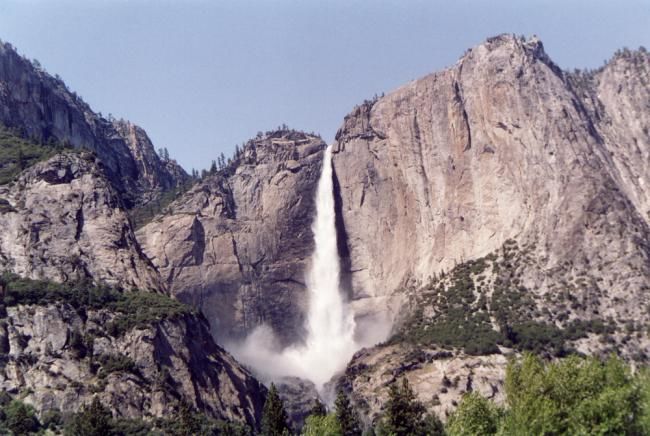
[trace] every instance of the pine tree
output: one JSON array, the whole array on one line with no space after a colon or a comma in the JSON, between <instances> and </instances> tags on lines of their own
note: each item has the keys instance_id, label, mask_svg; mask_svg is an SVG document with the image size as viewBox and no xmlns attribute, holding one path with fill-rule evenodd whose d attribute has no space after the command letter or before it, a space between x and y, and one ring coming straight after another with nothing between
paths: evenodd
<instances>
[{"instance_id":1,"label":"pine tree","mask_svg":"<svg viewBox=\"0 0 650 436\"><path fill-rule=\"evenodd\" d=\"M215 160L212 160L211 166L209 171L211 175L212 174L215 174L217 171L217 164Z\"/></svg>"},{"instance_id":2,"label":"pine tree","mask_svg":"<svg viewBox=\"0 0 650 436\"><path fill-rule=\"evenodd\" d=\"M386 405L386 414L384 418L384 431L388 434L398 436L417 436L423 434L435 434L437 433L429 433L437 427L437 423L435 417L425 417L426 410L422 403L418 401L406 378L403 377L401 387L396 383L392 384L389 389L389 399Z\"/></svg>"},{"instance_id":3,"label":"pine tree","mask_svg":"<svg viewBox=\"0 0 650 436\"><path fill-rule=\"evenodd\" d=\"M290 433L289 427L287 423L287 415L283 405L283 403L279 396L275 385L272 383L268 393L266 401L263 408L262 425L262 436L282 436Z\"/></svg>"},{"instance_id":4,"label":"pine tree","mask_svg":"<svg viewBox=\"0 0 650 436\"><path fill-rule=\"evenodd\" d=\"M113 429L111 412L95 397L90 405L86 407L79 413L75 415L68 424L65 433L72 436L102 436L111 434Z\"/></svg>"},{"instance_id":5,"label":"pine tree","mask_svg":"<svg viewBox=\"0 0 650 436\"><path fill-rule=\"evenodd\" d=\"M358 415L352 406L346 394L341 390L338 394L335 402L336 416L342 431L342 436L360 436L362 433L361 427Z\"/></svg>"}]
</instances>

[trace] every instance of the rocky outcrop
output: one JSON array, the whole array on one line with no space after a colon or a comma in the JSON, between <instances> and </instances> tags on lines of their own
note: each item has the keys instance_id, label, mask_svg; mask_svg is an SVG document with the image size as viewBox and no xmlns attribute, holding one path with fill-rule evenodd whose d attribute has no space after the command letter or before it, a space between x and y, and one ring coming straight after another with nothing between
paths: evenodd
<instances>
[{"instance_id":1,"label":"rocky outcrop","mask_svg":"<svg viewBox=\"0 0 650 436\"><path fill-rule=\"evenodd\" d=\"M338 187L339 233L346 236L341 250L344 268L359 318L389 312L396 321L398 334L389 344L366 350L355 356L342 381L370 420L380 414L388 383L407 376L425 405L443 415L452 408L470 380L474 388L497 400L505 364L502 353L531 349L548 354L554 339L589 355L616 351L631 360L647 361L650 290L650 237L648 197L650 57L645 50L621 52L598 72L565 73L547 57L539 40L500 35L468 51L454 66L410 83L381 98L354 108L337 134L333 161ZM441 385L443 378L459 380L457 390ZM460 269L464 275L456 283L449 282L449 274ZM474 333L461 334L466 328L485 335L477 345ZM461 307L466 316L455 316Z\"/></svg>"},{"instance_id":2,"label":"rocky outcrop","mask_svg":"<svg viewBox=\"0 0 650 436\"><path fill-rule=\"evenodd\" d=\"M145 252L160 272L172 294L182 301L200 308L212 324L215 336L220 340L240 339L258 325L269 324L285 345L301 337L306 303L304 274L313 248L313 237L310 227L314 210L313 199L319 175L325 145L321 139L298 132L284 130L268 134L250 142L232 164L199 183L171 206L173 212L158 218L138 231L137 236Z\"/></svg>"},{"instance_id":3,"label":"rocky outcrop","mask_svg":"<svg viewBox=\"0 0 650 436\"><path fill-rule=\"evenodd\" d=\"M304 425L306 419L311 413L316 401L320 401L318 392L314 384L309 381L295 377L285 377L275 382L275 384L280 398L287 413L289 424L295 430L301 429Z\"/></svg>"},{"instance_id":4,"label":"rocky outcrop","mask_svg":"<svg viewBox=\"0 0 650 436\"><path fill-rule=\"evenodd\" d=\"M97 114L77 95L69 90L60 78L51 76L40 67L18 54L9 44L0 42L0 123L19 130L26 136L45 142L53 140L94 151L103 163L110 181L123 196L127 206L145 201L152 191L167 190L185 181L188 176L179 166L169 162L164 162L157 156L151 143L142 129L124 121L110 121Z\"/></svg>"},{"instance_id":5,"label":"rocky outcrop","mask_svg":"<svg viewBox=\"0 0 650 436\"><path fill-rule=\"evenodd\" d=\"M552 292L550 282L593 272L606 284L606 296L597 308L612 316L647 319L641 308L648 302L647 278L650 273L646 198L648 138L647 133L648 53L638 51L630 60L616 59L595 76L594 103L586 104L568 76L547 58L540 40L501 35L470 50L452 67L410 83L381 98L358 107L347 117L336 138L334 166L339 187L340 225L347 238L343 253L348 276L360 314L385 310L385 301L400 300L399 290L427 282L431 276L466 260L479 258L501 247L507 239L534 244L541 263L526 273L529 287L542 294ZM641 304L627 305L623 301L634 301Z\"/></svg>"},{"instance_id":6,"label":"rocky outcrop","mask_svg":"<svg viewBox=\"0 0 650 436\"><path fill-rule=\"evenodd\" d=\"M109 310L93 310L79 313L66 303L43 306L17 306L7 308L6 316L0 323L0 343L4 344L0 372L0 389L34 406L39 415L53 409L62 412L64 416L77 411L96 397L118 417L149 419L157 417L170 418L178 413L181 403L188 404L214 418L246 423L256 428L261 416L265 389L225 351L214 344L205 321L195 315L187 315L154 323L148 327L135 328L117 337L111 336L107 328L117 315Z\"/></svg>"},{"instance_id":7,"label":"rocky outcrop","mask_svg":"<svg viewBox=\"0 0 650 436\"><path fill-rule=\"evenodd\" d=\"M383 412L388 396L389 386L406 377L421 403L430 411L443 420L452 412L464 393L475 392L500 404L504 402L503 384L508 358L503 355L475 356L456 355L440 349L415 347L403 344L394 344L361 351L354 356L339 383L345 389L352 393L352 400L366 425L376 425Z\"/></svg>"},{"instance_id":8,"label":"rocky outcrop","mask_svg":"<svg viewBox=\"0 0 650 436\"><path fill-rule=\"evenodd\" d=\"M0 238L0 264L2 269L33 279L49 279L61 282L85 278L123 286L127 288L136 287L145 290L159 290L163 288L157 272L151 263L141 251L119 197L105 176L100 164L89 152L71 153L57 155L24 171L14 184L0 186L0 196L7 204L0 214L0 225L4 229Z\"/></svg>"}]
</instances>

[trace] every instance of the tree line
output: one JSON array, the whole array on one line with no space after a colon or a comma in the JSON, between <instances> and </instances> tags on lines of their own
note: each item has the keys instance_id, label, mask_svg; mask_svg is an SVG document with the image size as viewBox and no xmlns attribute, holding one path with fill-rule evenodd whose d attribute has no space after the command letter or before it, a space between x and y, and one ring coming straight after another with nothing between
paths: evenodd
<instances>
[{"instance_id":1,"label":"tree line","mask_svg":"<svg viewBox=\"0 0 650 436\"><path fill-rule=\"evenodd\" d=\"M333 412L328 413L321 403L316 404L300 433L292 433L275 386L271 386L265 407L261 434L265 436L282 436L296 434L307 436L401 436L540 435L650 435L650 369L642 368L635 371L623 360L614 356L604 360L593 357L580 357L576 355L554 361L546 361L535 355L526 352L521 359L511 361L507 368L504 386L505 402L501 406L475 392L465 393L454 412L450 414L444 424L435 414L428 413L425 407L417 398L406 377L390 385L382 413L374 422L364 427L348 398L343 392L339 392Z\"/></svg>"}]
</instances>

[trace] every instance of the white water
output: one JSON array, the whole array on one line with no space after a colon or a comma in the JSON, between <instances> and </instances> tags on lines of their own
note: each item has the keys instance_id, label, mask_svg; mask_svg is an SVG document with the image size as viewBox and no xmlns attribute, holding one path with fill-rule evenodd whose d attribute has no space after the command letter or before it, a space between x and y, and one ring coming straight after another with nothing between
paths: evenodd
<instances>
[{"instance_id":1,"label":"white water","mask_svg":"<svg viewBox=\"0 0 650 436\"><path fill-rule=\"evenodd\" d=\"M262 377L272 380L284 376L295 376L311 380L320 392L325 383L337 372L343 369L359 346L354 342L354 332L355 328L354 315L348 307L339 289L340 266L337 247L331 155L331 146L327 147L325 154L316 197L316 216L312 226L315 242L315 248L311 261L311 266L306 278L309 294L309 304L306 327L308 335L304 344L288 348L280 352L275 352L273 332L266 326L259 327L248 337L243 345L233 347L233 352L237 358L252 366L256 373Z\"/></svg>"}]
</instances>

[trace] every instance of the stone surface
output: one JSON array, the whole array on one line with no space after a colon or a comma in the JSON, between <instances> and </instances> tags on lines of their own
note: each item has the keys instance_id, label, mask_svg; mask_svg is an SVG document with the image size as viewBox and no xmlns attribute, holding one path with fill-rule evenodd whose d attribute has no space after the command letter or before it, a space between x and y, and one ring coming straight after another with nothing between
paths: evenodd
<instances>
[{"instance_id":1,"label":"stone surface","mask_svg":"<svg viewBox=\"0 0 650 436\"><path fill-rule=\"evenodd\" d=\"M0 196L12 206L0 214L0 225L3 230L0 236L0 268L11 271L24 277L60 281L74 280L87 277L99 281L147 290L159 290L164 288L155 268L141 251L118 195L104 175L101 167L89 152L71 153L57 155L24 171L14 184L0 186Z\"/></svg>"},{"instance_id":2,"label":"stone surface","mask_svg":"<svg viewBox=\"0 0 650 436\"><path fill-rule=\"evenodd\" d=\"M290 422L291 427L295 430L302 428L306 419L309 416L315 401L319 399L319 395L314 384L306 380L295 377L285 377L276 382L278 394L282 401Z\"/></svg>"},{"instance_id":3,"label":"stone surface","mask_svg":"<svg viewBox=\"0 0 650 436\"><path fill-rule=\"evenodd\" d=\"M359 313L387 311L388 302L401 300L400 288L425 283L433 274L494 251L508 239L535 243L541 262L528 280L542 292L547 288L546 271L567 267L566 274L605 269L608 298L602 302L602 310L644 320L648 294L645 284L650 273L647 218L648 140L647 132L648 54L640 51L630 60L616 59L595 75L597 86L593 91L597 115L583 102L568 76L547 57L539 40L500 35L468 51L454 66L410 83L373 102L357 107L345 120L336 137L334 166L339 185L340 233L347 235L343 262Z\"/></svg>"},{"instance_id":4,"label":"stone surface","mask_svg":"<svg viewBox=\"0 0 650 436\"><path fill-rule=\"evenodd\" d=\"M347 116L336 137L334 163L337 185L338 221L345 280L350 289L359 318L383 315L401 322L420 303L419 293L433 278L463 262L499 252L508 240L522 247L522 257L510 266L535 303L529 319L562 327L572 320L609 319L616 330L611 336L591 335L572 344L579 350L593 354L616 350L628 359L647 360L650 293L650 233L648 209L650 84L649 55L645 50L621 52L597 72L564 73L547 56L540 41L501 34L468 51L454 66L409 83L381 98L357 107ZM347 386L370 420L380 412L387 384L399 374L408 377L428 408L444 414L459 399L459 393L440 395L439 378L454 366L463 386L470 373L487 370L485 392L499 386L503 371L503 355L468 357L455 350L452 357L409 366L411 351L405 343L377 347L358 354L348 368ZM495 280L489 270L484 280Z\"/></svg>"},{"instance_id":5,"label":"stone surface","mask_svg":"<svg viewBox=\"0 0 650 436\"><path fill-rule=\"evenodd\" d=\"M200 308L210 321L216 338L221 341L240 339L257 326L264 324L271 326L283 345L301 339L306 305L305 294L305 273L313 248L313 236L310 228L314 211L314 195L320 171L325 143L319 138L292 131L277 131L249 142L241 154L230 166L200 182L170 207L174 212L159 217L137 231L137 236L144 250L161 274L171 293L182 301Z\"/></svg>"},{"instance_id":6,"label":"stone surface","mask_svg":"<svg viewBox=\"0 0 650 436\"><path fill-rule=\"evenodd\" d=\"M503 380L507 363L507 357L503 355L477 356L456 355L439 349L430 349L395 344L359 351L348 365L345 375L339 380L339 384L352 393L351 398L366 425L377 423L377 419L382 415L388 396L389 386L406 376L419 401L430 411L443 420L452 412L464 393L475 391L499 404L504 403Z\"/></svg>"},{"instance_id":7,"label":"stone surface","mask_svg":"<svg viewBox=\"0 0 650 436\"><path fill-rule=\"evenodd\" d=\"M21 306L8 308L6 316L0 324L0 343L6 343L0 370L0 389L12 395L20 395L23 401L34 406L38 415L55 408L65 414L74 413L95 397L112 410L114 416L147 419L155 417L169 418L178 411L180 400L215 418L247 423L255 427L261 418L265 389L225 351L214 344L205 321L194 315L185 315L179 318L155 323L147 328L136 328L117 338L108 335L107 327L116 314L106 310L85 312L83 317L67 304L53 304L48 306ZM128 359L134 364L133 369L108 372L102 363L102 357L110 355ZM93 336L92 346L86 346L81 354L72 344L71 339L74 332L86 340Z\"/></svg>"},{"instance_id":8,"label":"stone surface","mask_svg":"<svg viewBox=\"0 0 650 436\"><path fill-rule=\"evenodd\" d=\"M19 130L27 136L46 142L52 139L95 152L105 166L106 173L114 186L122 195L127 206L144 201L154 191L167 190L187 180L187 175L174 161L163 161L157 156L149 139L142 129L128 122L108 120L97 114L76 94L70 91L60 78L51 76L41 67L21 56L9 44L0 42L0 123Z\"/></svg>"}]
</instances>

